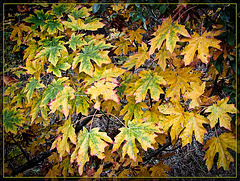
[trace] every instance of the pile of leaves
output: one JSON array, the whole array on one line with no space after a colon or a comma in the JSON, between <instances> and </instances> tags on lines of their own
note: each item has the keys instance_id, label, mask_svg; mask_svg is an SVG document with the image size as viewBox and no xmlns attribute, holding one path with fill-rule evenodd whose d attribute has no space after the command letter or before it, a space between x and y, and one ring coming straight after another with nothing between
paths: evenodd
<instances>
[{"instance_id":1,"label":"pile of leaves","mask_svg":"<svg viewBox=\"0 0 240 181\"><path fill-rule=\"evenodd\" d=\"M171 170L167 163L163 163L165 158L172 158L171 150L184 149L195 142L203 145L204 162L209 172L214 165L229 171L229 164L234 161L237 145L237 110L235 106L236 88L236 42L232 35L235 31L234 17L235 5L229 5L155 4L87 4L60 3L54 4L5 5L5 65L3 106L4 126L4 176L26 176L26 170L43 163L39 170L30 176L59 177L166 177ZM234 13L228 15L229 10Z\"/></svg>"}]
</instances>

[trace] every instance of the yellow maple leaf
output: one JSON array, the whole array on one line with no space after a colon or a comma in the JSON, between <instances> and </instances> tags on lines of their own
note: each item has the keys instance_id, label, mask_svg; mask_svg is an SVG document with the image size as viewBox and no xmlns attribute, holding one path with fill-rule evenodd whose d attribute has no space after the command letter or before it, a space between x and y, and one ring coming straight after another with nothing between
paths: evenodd
<instances>
[{"instance_id":1,"label":"yellow maple leaf","mask_svg":"<svg viewBox=\"0 0 240 181\"><path fill-rule=\"evenodd\" d=\"M232 119L231 118L227 113L237 113L237 110L234 104L227 104L227 101L228 103L230 97L227 97L219 101L217 101L217 104L214 104L206 109L205 112L211 112L211 114L207 117L210 121L210 125L212 129L218 122L219 119L220 127L224 127L227 129L231 130L231 126L230 123Z\"/></svg>"},{"instance_id":2,"label":"yellow maple leaf","mask_svg":"<svg viewBox=\"0 0 240 181\"><path fill-rule=\"evenodd\" d=\"M192 90L185 93L184 96L189 99L193 99L192 100L189 106L189 109L192 109L198 106L199 106L200 101L201 103L200 96L204 93L206 82L202 83L202 85L199 85L201 84L194 82L192 82L190 83Z\"/></svg>"},{"instance_id":3,"label":"yellow maple leaf","mask_svg":"<svg viewBox=\"0 0 240 181\"><path fill-rule=\"evenodd\" d=\"M131 44L127 39L126 41L123 37L119 37L119 41L116 42L115 45L117 47L115 51L113 52L117 55L121 55L122 54L126 55L128 53L129 49L129 45L131 45Z\"/></svg>"},{"instance_id":4,"label":"yellow maple leaf","mask_svg":"<svg viewBox=\"0 0 240 181\"><path fill-rule=\"evenodd\" d=\"M106 100L110 99L118 103L120 103L118 96L116 93L116 90L112 90L119 85L115 82L107 82L106 79L103 78L97 82L92 86L85 91L86 94L91 94L91 99L95 99L96 100L96 104L94 106L95 109L100 110L100 103L99 96L102 95L104 100Z\"/></svg>"},{"instance_id":5,"label":"yellow maple leaf","mask_svg":"<svg viewBox=\"0 0 240 181\"><path fill-rule=\"evenodd\" d=\"M133 114L134 116L134 118L141 118L141 117L143 113L142 108L146 108L147 110L148 106L143 102L136 103L135 98L134 96L128 96L127 99L128 102L120 112L120 116L121 115L125 114L123 118L125 120L132 120Z\"/></svg>"},{"instance_id":6,"label":"yellow maple leaf","mask_svg":"<svg viewBox=\"0 0 240 181\"><path fill-rule=\"evenodd\" d=\"M51 113L53 113L57 110L61 111L65 116L66 118L69 114L69 110L71 109L71 104L69 103L69 99L74 99L75 97L74 92L75 94L75 90L71 87L66 85L64 85L64 87L62 91L58 92L59 93L55 96L57 97L53 99L53 101L48 104L51 109Z\"/></svg>"},{"instance_id":7,"label":"yellow maple leaf","mask_svg":"<svg viewBox=\"0 0 240 181\"><path fill-rule=\"evenodd\" d=\"M164 172L169 171L171 170L169 166L167 164L163 164L163 161L159 161L157 165L155 165L151 168L148 170L151 172L151 176L154 177L167 177L167 174Z\"/></svg>"},{"instance_id":8,"label":"yellow maple leaf","mask_svg":"<svg viewBox=\"0 0 240 181\"><path fill-rule=\"evenodd\" d=\"M138 53L134 54L135 55L130 56L126 63L123 63L125 64L121 67L131 69L134 65L136 70L138 68L143 64L144 64L145 60L150 59L150 55L148 53L147 49L148 49L147 45L143 42L142 41L142 46L138 48Z\"/></svg>"},{"instance_id":9,"label":"yellow maple leaf","mask_svg":"<svg viewBox=\"0 0 240 181\"><path fill-rule=\"evenodd\" d=\"M187 31L183 25L179 25L176 21L174 22L172 22L172 18L170 17L168 18L167 18L163 21L162 25L158 26L158 27L157 31L152 35L156 35L155 36L151 41L151 47L149 51L149 54L153 54L156 48L160 49L164 40L166 39L166 49L170 51L172 53L175 47L176 43L179 39L177 33L181 34L187 37L189 37L189 35Z\"/></svg>"},{"instance_id":10,"label":"yellow maple leaf","mask_svg":"<svg viewBox=\"0 0 240 181\"><path fill-rule=\"evenodd\" d=\"M220 49L220 45L219 44L221 41L214 38L213 37L218 35L221 34L221 31L217 31L219 32L205 32L201 35L195 32L191 36L191 38L184 38L180 40L184 42L188 41L189 43L184 49L181 54L184 55L184 59L185 65L189 65L193 60L195 55L195 52L198 51L197 57L204 63L208 64L209 60L208 61L209 56L210 58L209 47L213 47L219 49Z\"/></svg>"},{"instance_id":11,"label":"yellow maple leaf","mask_svg":"<svg viewBox=\"0 0 240 181\"><path fill-rule=\"evenodd\" d=\"M171 103L163 104L158 107L159 112L160 112L169 116L166 116L166 120L162 121L159 122L159 127L163 129L166 132L168 132L169 128L171 127L170 133L172 141L178 137L180 133L183 129L186 121L189 117L189 113L184 111L184 109L177 101L175 104Z\"/></svg>"},{"instance_id":12,"label":"yellow maple leaf","mask_svg":"<svg viewBox=\"0 0 240 181\"><path fill-rule=\"evenodd\" d=\"M145 33L147 32L143 29L142 29L139 27L136 31L132 30L129 30L128 33L130 37L131 42L135 41L134 40L138 43L141 44L142 42L142 37L144 36L140 35Z\"/></svg>"},{"instance_id":13,"label":"yellow maple leaf","mask_svg":"<svg viewBox=\"0 0 240 181\"><path fill-rule=\"evenodd\" d=\"M236 151L236 141L235 136L231 133L224 133L217 137L211 137L211 139L207 141L205 145L204 146L204 150L208 149L205 154L204 160L206 160L206 164L208 168L208 170L211 170L213 163L214 158L216 153L219 153L217 164L217 168L223 167L224 169L229 171L229 166L230 162L234 162L234 160L233 158L227 149L228 148L233 149L231 150Z\"/></svg>"},{"instance_id":14,"label":"yellow maple leaf","mask_svg":"<svg viewBox=\"0 0 240 181\"><path fill-rule=\"evenodd\" d=\"M205 124L209 124L209 121L205 117L200 115L195 112L190 112L188 116L188 118L185 124L185 128L182 133L181 132L180 138L182 138L182 147L192 142L193 131L195 136L195 137L197 141L198 141L202 144L203 144L204 138L204 134L208 132L207 131L203 126L202 124L205 123Z\"/></svg>"},{"instance_id":15,"label":"yellow maple leaf","mask_svg":"<svg viewBox=\"0 0 240 181\"><path fill-rule=\"evenodd\" d=\"M164 43L162 47L156 55L154 60L158 60L158 63L157 64L161 66L159 67L161 67L164 72L167 64L166 62L166 59L168 59L172 56L171 55L170 51L166 49L166 44Z\"/></svg>"},{"instance_id":16,"label":"yellow maple leaf","mask_svg":"<svg viewBox=\"0 0 240 181\"><path fill-rule=\"evenodd\" d=\"M193 73L189 72L193 69L191 67L188 67L184 68L177 68L177 69L173 71L172 71L168 69L164 71L166 72L161 73L166 81L170 86L167 90L166 93L165 97L172 97L173 99L180 100L180 96L182 92L183 95L187 90L191 89L189 82L201 82L200 78L199 80L200 75L197 73Z\"/></svg>"}]
</instances>

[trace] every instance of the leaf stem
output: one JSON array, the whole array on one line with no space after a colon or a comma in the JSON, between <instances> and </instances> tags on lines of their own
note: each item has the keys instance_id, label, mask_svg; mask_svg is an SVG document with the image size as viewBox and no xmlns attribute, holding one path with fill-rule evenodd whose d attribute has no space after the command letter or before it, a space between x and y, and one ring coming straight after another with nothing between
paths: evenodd
<instances>
[{"instance_id":1,"label":"leaf stem","mask_svg":"<svg viewBox=\"0 0 240 181\"><path fill-rule=\"evenodd\" d=\"M121 124L127 128L127 127L119 118L114 115L110 113L105 113L108 115L112 116L118 120Z\"/></svg>"},{"instance_id":2,"label":"leaf stem","mask_svg":"<svg viewBox=\"0 0 240 181\"><path fill-rule=\"evenodd\" d=\"M215 131L217 138L218 136L217 130L215 125Z\"/></svg>"}]
</instances>

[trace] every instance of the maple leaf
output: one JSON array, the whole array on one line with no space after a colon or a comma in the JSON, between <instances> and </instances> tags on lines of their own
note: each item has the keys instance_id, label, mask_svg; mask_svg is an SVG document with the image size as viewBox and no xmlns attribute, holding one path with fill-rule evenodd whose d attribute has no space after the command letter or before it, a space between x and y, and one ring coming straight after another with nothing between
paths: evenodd
<instances>
[{"instance_id":1,"label":"maple leaf","mask_svg":"<svg viewBox=\"0 0 240 181\"><path fill-rule=\"evenodd\" d=\"M26 96L28 101L29 104L30 102L31 97L32 99L32 95L34 91L34 89L42 88L46 86L43 85L45 84L39 83L39 80L34 78L35 77L31 77L29 80L29 82L26 86L24 90L24 92L27 92Z\"/></svg>"},{"instance_id":2,"label":"maple leaf","mask_svg":"<svg viewBox=\"0 0 240 181\"><path fill-rule=\"evenodd\" d=\"M61 111L65 116L66 117L67 117L71 108L71 106L68 102L69 99L74 99L75 97L74 92L75 94L75 90L71 87L66 85L64 85L63 90L57 93L56 98L52 99L54 100L48 104L51 109L51 112L49 113L53 113L57 110Z\"/></svg>"},{"instance_id":3,"label":"maple leaf","mask_svg":"<svg viewBox=\"0 0 240 181\"><path fill-rule=\"evenodd\" d=\"M29 17L25 18L24 21L29 23L33 23L33 26L32 24L31 29L36 30L38 27L39 25L42 32L43 30L43 26L47 23L44 21L51 19L52 19L52 14L51 16L49 12L44 13L43 9L40 10L34 10L34 13L37 15L30 14Z\"/></svg>"},{"instance_id":4,"label":"maple leaf","mask_svg":"<svg viewBox=\"0 0 240 181\"><path fill-rule=\"evenodd\" d=\"M72 125L71 122L71 118L69 117L70 118L66 121L65 122L63 126L61 128L60 126L58 131L63 133L61 142L59 144L58 142L57 148L58 152L60 155L60 159L61 161L63 154L64 156L64 154L66 150L69 154L70 152L70 148L68 142L68 138L70 139L72 143L76 145L76 135L75 130ZM50 148L52 149L55 147L53 146ZM53 144L54 146L54 143Z\"/></svg>"},{"instance_id":5,"label":"maple leaf","mask_svg":"<svg viewBox=\"0 0 240 181\"><path fill-rule=\"evenodd\" d=\"M11 32L10 39L10 40L15 41L15 39L14 39L16 35L18 36L17 41L20 41L21 43L22 34L24 31L27 32L31 31L30 27L23 24L21 24L18 26L15 25L10 27L14 30Z\"/></svg>"},{"instance_id":6,"label":"maple leaf","mask_svg":"<svg viewBox=\"0 0 240 181\"><path fill-rule=\"evenodd\" d=\"M50 64L48 68L47 73L54 72L52 73L58 77L61 77L62 76L61 73L60 69L65 71L71 67L71 65L66 62L60 61L58 61L55 67L53 64Z\"/></svg>"},{"instance_id":7,"label":"maple leaf","mask_svg":"<svg viewBox=\"0 0 240 181\"><path fill-rule=\"evenodd\" d=\"M26 61L26 65L25 69L26 69L28 74L36 74L40 73L41 69L42 71L43 66L42 62L37 59L32 61L28 59ZM35 77L40 77L36 75L35 75Z\"/></svg>"},{"instance_id":8,"label":"maple leaf","mask_svg":"<svg viewBox=\"0 0 240 181\"><path fill-rule=\"evenodd\" d=\"M176 43L179 39L177 35L178 33L188 37L190 36L187 31L183 25L180 25L176 22L172 22L172 18L170 17L163 21L162 25L160 25L155 33L152 34L156 36L151 41L151 47L149 51L149 54L153 54L156 48L160 49L164 40L166 39L166 49L170 51L172 53L176 44Z\"/></svg>"},{"instance_id":9,"label":"maple leaf","mask_svg":"<svg viewBox=\"0 0 240 181\"><path fill-rule=\"evenodd\" d=\"M144 103L142 102L136 103L135 98L134 96L128 96L127 99L128 102L120 112L120 116L121 115L125 114L123 118L125 120L132 120L133 114L134 116L134 118L141 118L141 117L143 113L142 109L140 108L146 108L147 110L148 106Z\"/></svg>"},{"instance_id":10,"label":"maple leaf","mask_svg":"<svg viewBox=\"0 0 240 181\"><path fill-rule=\"evenodd\" d=\"M75 7L71 12L71 14L75 19L88 17L90 14L88 13L89 11L89 9L85 7L81 7L79 10L79 7Z\"/></svg>"},{"instance_id":11,"label":"maple leaf","mask_svg":"<svg viewBox=\"0 0 240 181\"><path fill-rule=\"evenodd\" d=\"M135 67L135 71L138 68L143 64L144 64L145 60L150 59L150 55L148 53L147 49L148 49L147 45L143 42L142 41L141 47L138 47L138 53L135 54L129 57L128 61L125 63L124 63L122 67L125 68L131 69L134 65Z\"/></svg>"},{"instance_id":12,"label":"maple leaf","mask_svg":"<svg viewBox=\"0 0 240 181\"><path fill-rule=\"evenodd\" d=\"M76 109L76 113L79 114L81 111L82 115L86 115L86 116L88 115L88 111L89 103L88 104L89 98L86 97L88 96L81 91L77 91L75 94L75 99L73 101L73 105L75 105ZM73 106L73 111L75 109Z\"/></svg>"},{"instance_id":13,"label":"maple leaf","mask_svg":"<svg viewBox=\"0 0 240 181\"><path fill-rule=\"evenodd\" d=\"M38 58L43 56L46 55L50 63L51 62L55 67L58 61L60 56L62 56L63 51L64 52L66 53L68 52L65 46L63 45L64 43L63 41L59 41L60 38L62 38L62 36L58 36L58 37L51 39L53 40L46 39L43 43L43 49L37 54L35 58Z\"/></svg>"},{"instance_id":14,"label":"maple leaf","mask_svg":"<svg viewBox=\"0 0 240 181\"><path fill-rule=\"evenodd\" d=\"M117 47L115 51L113 52L117 55L122 55L120 54L126 55L128 53L129 49L129 47L127 46L131 45L131 43L123 38L121 37L119 37L119 41L116 42L115 45Z\"/></svg>"},{"instance_id":15,"label":"maple leaf","mask_svg":"<svg viewBox=\"0 0 240 181\"><path fill-rule=\"evenodd\" d=\"M204 150L208 149L205 154L204 160L206 160L206 164L208 168L209 172L211 170L213 163L214 158L216 153L219 153L217 164L217 168L223 167L224 169L229 171L229 166L230 162L234 162L234 160L233 158L227 149L228 148L233 149L231 150L236 151L236 141L235 136L231 133L224 133L217 137L211 137L211 139L207 141L205 145L204 146Z\"/></svg>"},{"instance_id":16,"label":"maple leaf","mask_svg":"<svg viewBox=\"0 0 240 181\"><path fill-rule=\"evenodd\" d=\"M189 99L192 99L191 103L189 105L189 109L192 109L198 106L199 106L199 104L201 100L200 101L200 96L204 93L206 82L202 83L202 85L199 85L201 84L195 82L191 82L190 85L192 89L191 91L185 93L184 96L185 97Z\"/></svg>"},{"instance_id":17,"label":"maple leaf","mask_svg":"<svg viewBox=\"0 0 240 181\"><path fill-rule=\"evenodd\" d=\"M3 111L3 116L4 120L3 122L4 126L4 130L7 132L11 132L12 133L17 134L17 126L22 126L22 124L23 124L25 120L23 116L19 110L11 109L7 109L6 107Z\"/></svg>"},{"instance_id":18,"label":"maple leaf","mask_svg":"<svg viewBox=\"0 0 240 181\"><path fill-rule=\"evenodd\" d=\"M77 138L77 144L75 149L71 156L71 163L75 160L76 160L78 164L78 169L80 177L81 176L83 172L83 168L85 164L85 163L89 161L89 158L88 151L90 147L90 155L95 156L96 156L100 159L101 159L105 158L104 151L105 147L109 145L105 142L113 143L112 139L109 137L108 137L106 132L99 132L100 128L94 128L89 131L84 127L83 126L83 130L80 131Z\"/></svg>"},{"instance_id":19,"label":"maple leaf","mask_svg":"<svg viewBox=\"0 0 240 181\"><path fill-rule=\"evenodd\" d=\"M189 113L184 111L183 107L177 102L174 104L170 103L166 104L163 104L158 107L159 111L160 112L164 114L171 114L168 116L166 116L165 120L159 122L159 127L163 129L166 132L168 132L169 128L171 127L170 133L172 141L177 138L185 126L185 123L188 122L189 117Z\"/></svg>"},{"instance_id":20,"label":"maple leaf","mask_svg":"<svg viewBox=\"0 0 240 181\"><path fill-rule=\"evenodd\" d=\"M157 75L157 72L153 73L152 71L148 70L144 70L140 72L139 75L142 78L137 81L137 82L130 84L133 86L126 91L127 93L132 95L132 94L136 96L136 102L140 102L145 99L146 95L148 90L150 90L151 96L154 101L158 101L161 93L162 94L165 92L161 89L160 84L162 84L166 85L167 83L163 78L162 76Z\"/></svg>"},{"instance_id":21,"label":"maple leaf","mask_svg":"<svg viewBox=\"0 0 240 181\"><path fill-rule=\"evenodd\" d=\"M72 29L72 31L77 31L83 29L85 29L85 25L82 19L80 19L80 18L76 20L72 15L68 15L68 16L71 21L72 22L68 21L63 21L62 23L68 28Z\"/></svg>"},{"instance_id":22,"label":"maple leaf","mask_svg":"<svg viewBox=\"0 0 240 181\"><path fill-rule=\"evenodd\" d=\"M46 20L46 22L42 27L42 31L47 30L47 31L49 34L53 34L57 32L57 30L63 31L64 30L62 25L59 19L55 19L57 20Z\"/></svg>"},{"instance_id":23,"label":"maple leaf","mask_svg":"<svg viewBox=\"0 0 240 181\"><path fill-rule=\"evenodd\" d=\"M200 115L195 112L190 112L188 118L188 119L185 124L185 128L182 133L181 132L180 138L182 138L182 147L183 147L189 143L193 142L192 141L193 131L196 139L196 140L202 144L203 144L204 138L204 134L208 132L207 131L203 126L202 124L205 123L205 124L209 124L209 121L205 117Z\"/></svg>"},{"instance_id":24,"label":"maple leaf","mask_svg":"<svg viewBox=\"0 0 240 181\"><path fill-rule=\"evenodd\" d=\"M52 9L52 14L55 15L62 16L63 13L67 13L66 12L71 6L67 4L61 3L59 4L53 4Z\"/></svg>"},{"instance_id":25,"label":"maple leaf","mask_svg":"<svg viewBox=\"0 0 240 181\"><path fill-rule=\"evenodd\" d=\"M163 43L163 45L156 55L154 59L154 60L158 60L157 64L161 66L159 67L161 67L164 72L167 64L166 61L166 59L167 59L171 57L171 55L170 51L166 49L166 43Z\"/></svg>"},{"instance_id":26,"label":"maple leaf","mask_svg":"<svg viewBox=\"0 0 240 181\"><path fill-rule=\"evenodd\" d=\"M29 47L24 50L24 54L23 59L33 60L35 58L36 52L37 52L39 47L35 40L32 40L27 43L28 46Z\"/></svg>"},{"instance_id":27,"label":"maple leaf","mask_svg":"<svg viewBox=\"0 0 240 181\"><path fill-rule=\"evenodd\" d=\"M107 113L111 113L115 108L116 112L116 115L120 110L120 104L115 102L116 101L110 100L106 100L108 101L104 101L102 104L102 108L104 111L105 109Z\"/></svg>"},{"instance_id":28,"label":"maple leaf","mask_svg":"<svg viewBox=\"0 0 240 181\"><path fill-rule=\"evenodd\" d=\"M93 60L97 65L101 67L103 63L104 64L111 63L111 60L108 55L108 51L102 51L101 49L111 48L112 46L109 44L105 44L105 42L103 41L96 42L93 40L89 42L88 45L83 47L82 49L83 53L78 53L73 62L72 67L75 68L79 62L81 63L79 67L79 72L84 72L87 74L92 75L93 73L93 66L90 60Z\"/></svg>"},{"instance_id":29,"label":"maple leaf","mask_svg":"<svg viewBox=\"0 0 240 181\"><path fill-rule=\"evenodd\" d=\"M139 140L138 141L146 152L148 147L154 149L152 145L156 142L155 137L157 137L157 135L153 132L159 132L158 128L155 127L153 123L147 122L142 123L144 122L142 120L138 119L133 119L132 121L128 121L128 127L123 127L119 129L120 133L115 137L114 144L112 150L112 152L116 151L124 141L126 141L123 146L122 149L122 157L124 157L127 153L129 157L135 161L136 161L138 150L136 145L135 140Z\"/></svg>"},{"instance_id":30,"label":"maple leaf","mask_svg":"<svg viewBox=\"0 0 240 181\"><path fill-rule=\"evenodd\" d=\"M90 19L85 20L84 24L85 22L85 28L84 29L86 30L95 31L100 28L103 28L104 24L97 19L92 19L88 18Z\"/></svg>"},{"instance_id":31,"label":"maple leaf","mask_svg":"<svg viewBox=\"0 0 240 181\"><path fill-rule=\"evenodd\" d=\"M98 98L101 94L102 95L104 100L106 100L110 99L116 102L116 103L120 103L119 99L116 93L116 90L112 90L119 84L112 82L107 82L106 79L101 79L92 86L85 91L86 94L91 94L91 99L95 99L96 100L96 104L94 106L95 109L100 110L100 103Z\"/></svg>"},{"instance_id":32,"label":"maple leaf","mask_svg":"<svg viewBox=\"0 0 240 181\"><path fill-rule=\"evenodd\" d=\"M113 66L110 64L106 65L108 66L104 66L100 67L96 65L94 67L95 70L93 74L92 73L92 77L86 78L86 86L87 86L103 78L106 78L106 81L114 82L116 81L115 78L119 76L125 72L126 72L126 70L119 68L115 66Z\"/></svg>"},{"instance_id":33,"label":"maple leaf","mask_svg":"<svg viewBox=\"0 0 240 181\"><path fill-rule=\"evenodd\" d=\"M44 91L42 95L42 99L40 107L46 107L50 100L51 102L56 96L58 92L63 90L63 85L61 84L69 78L67 77L61 77L63 78L59 78L56 82L55 78L52 83L48 85L48 86Z\"/></svg>"},{"instance_id":34,"label":"maple leaf","mask_svg":"<svg viewBox=\"0 0 240 181\"><path fill-rule=\"evenodd\" d=\"M147 32L143 29L142 29L139 27L136 31L130 30L129 29L128 33L130 37L131 42L135 41L134 40L138 43L141 44L142 42L142 37L144 36L140 35L145 33Z\"/></svg>"},{"instance_id":35,"label":"maple leaf","mask_svg":"<svg viewBox=\"0 0 240 181\"><path fill-rule=\"evenodd\" d=\"M180 100L180 96L181 92L183 95L187 90L191 89L191 88L188 82L201 82L200 78L199 80L200 75L197 73L191 73L189 72L193 69L191 67L188 67L184 68L177 68L176 70L172 71L170 69L164 70L166 71L161 73L163 77L170 86L167 90L165 96L166 97L170 97Z\"/></svg>"},{"instance_id":36,"label":"maple leaf","mask_svg":"<svg viewBox=\"0 0 240 181\"><path fill-rule=\"evenodd\" d=\"M163 161L159 161L157 165L155 165L148 170L151 171L151 176L154 177L167 177L167 174L164 172L169 171L171 170L167 164L163 164Z\"/></svg>"},{"instance_id":37,"label":"maple leaf","mask_svg":"<svg viewBox=\"0 0 240 181\"><path fill-rule=\"evenodd\" d=\"M41 114L44 119L46 120L48 119L47 114L48 109L46 109L42 107L40 107L41 102L41 100L42 102L41 97L38 98L33 100L32 103L30 112L29 116L31 116L31 123L33 123L33 121L37 118L38 114L38 113L41 109Z\"/></svg>"},{"instance_id":38,"label":"maple leaf","mask_svg":"<svg viewBox=\"0 0 240 181\"><path fill-rule=\"evenodd\" d=\"M209 51L209 47L213 47L219 49L220 49L220 45L219 44L221 41L214 38L212 37L221 34L221 31L215 33L213 32L205 32L201 35L195 32L191 36L191 38L184 38L180 40L184 42L188 41L189 43L184 49L181 54L184 55L185 55L184 58L185 65L189 65L192 62L195 55L195 52L198 51L197 57L204 63L208 64L208 59L210 56Z\"/></svg>"},{"instance_id":39,"label":"maple leaf","mask_svg":"<svg viewBox=\"0 0 240 181\"><path fill-rule=\"evenodd\" d=\"M87 45L87 42L82 38L84 34L78 34L76 37L74 32L73 34L72 32L71 39L67 42L66 43L66 44L69 44L70 49L71 47L73 51L76 51L77 46L78 47L82 47L83 45Z\"/></svg>"},{"instance_id":40,"label":"maple leaf","mask_svg":"<svg viewBox=\"0 0 240 181\"><path fill-rule=\"evenodd\" d=\"M158 110L159 102L155 104L150 109L145 111L142 117L144 118L145 122L150 122L158 124L159 122L160 120L161 122L161 114Z\"/></svg>"},{"instance_id":41,"label":"maple leaf","mask_svg":"<svg viewBox=\"0 0 240 181\"><path fill-rule=\"evenodd\" d=\"M231 125L230 123L232 119L231 118L227 113L237 113L237 109L235 108L234 104L227 104L227 101L228 103L230 97L227 97L219 101L217 101L217 104L212 104L214 105L209 107L204 111L207 112L211 112L211 114L207 117L210 121L210 125L212 129L218 122L219 119L220 127L224 127L227 129L231 130Z\"/></svg>"}]
</instances>

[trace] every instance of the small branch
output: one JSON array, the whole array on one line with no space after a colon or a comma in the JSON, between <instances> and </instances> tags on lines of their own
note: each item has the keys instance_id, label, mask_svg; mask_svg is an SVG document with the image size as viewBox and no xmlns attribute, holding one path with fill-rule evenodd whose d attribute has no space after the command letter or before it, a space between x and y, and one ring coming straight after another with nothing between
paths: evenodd
<instances>
[{"instance_id":1,"label":"small branch","mask_svg":"<svg viewBox=\"0 0 240 181\"><path fill-rule=\"evenodd\" d=\"M107 113L107 114L112 116L118 120L123 126L127 127L119 118L114 115L110 113Z\"/></svg>"},{"instance_id":2,"label":"small branch","mask_svg":"<svg viewBox=\"0 0 240 181\"><path fill-rule=\"evenodd\" d=\"M150 102L150 106L152 109L152 103L153 105L152 100L150 90L148 90L148 93Z\"/></svg>"},{"instance_id":3,"label":"small branch","mask_svg":"<svg viewBox=\"0 0 240 181\"><path fill-rule=\"evenodd\" d=\"M159 148L148 155L146 156L142 159L143 161L144 162L150 160L151 158L156 156L159 155L160 152L165 151L165 149L171 145L171 142L166 143L164 146L163 146L160 148Z\"/></svg>"},{"instance_id":4,"label":"small branch","mask_svg":"<svg viewBox=\"0 0 240 181\"><path fill-rule=\"evenodd\" d=\"M213 20L202 8L198 8L206 15L207 18L211 20L214 24L218 24L214 21L216 20Z\"/></svg>"},{"instance_id":5,"label":"small branch","mask_svg":"<svg viewBox=\"0 0 240 181\"><path fill-rule=\"evenodd\" d=\"M34 167L34 166L38 165L38 163L44 160L50 156L51 156L52 151L53 152L56 152L57 150L56 148L54 149L53 150L44 152L37 157L37 158L35 157L34 159L30 160L26 163L23 165L19 167L14 170L13 169L12 176L18 175L16 174L21 173L22 173L27 170Z\"/></svg>"},{"instance_id":6,"label":"small branch","mask_svg":"<svg viewBox=\"0 0 240 181\"><path fill-rule=\"evenodd\" d=\"M28 161L30 161L28 154L24 151L26 150L23 150L23 149L17 142L11 134L12 139L22 152L24 156L27 160Z\"/></svg>"}]
</instances>

